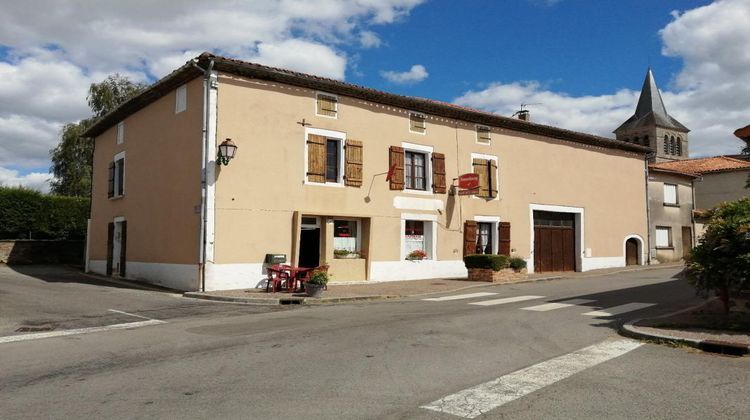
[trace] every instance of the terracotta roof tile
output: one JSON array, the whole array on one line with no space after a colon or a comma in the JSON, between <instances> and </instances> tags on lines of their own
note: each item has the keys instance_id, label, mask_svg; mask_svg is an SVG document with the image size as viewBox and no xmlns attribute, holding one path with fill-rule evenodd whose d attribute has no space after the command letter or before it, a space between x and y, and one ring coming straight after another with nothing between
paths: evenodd
<instances>
[{"instance_id":1,"label":"terracotta roof tile","mask_svg":"<svg viewBox=\"0 0 750 420\"><path fill-rule=\"evenodd\" d=\"M740 170L750 170L750 162L745 161L725 156L714 156L716 157L701 158L678 161L657 163L648 165L650 169L661 170L681 173L689 175L700 175L710 173L733 171Z\"/></svg>"}]
</instances>

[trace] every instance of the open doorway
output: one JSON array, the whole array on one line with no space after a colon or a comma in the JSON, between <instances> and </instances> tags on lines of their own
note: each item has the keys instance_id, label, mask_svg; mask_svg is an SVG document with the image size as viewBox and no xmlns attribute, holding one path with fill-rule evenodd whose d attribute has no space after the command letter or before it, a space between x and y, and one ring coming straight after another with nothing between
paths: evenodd
<instances>
[{"instance_id":1,"label":"open doorway","mask_svg":"<svg viewBox=\"0 0 750 420\"><path fill-rule=\"evenodd\" d=\"M121 277L126 277L126 249L127 227L127 222L123 219L118 217L113 222L108 224L108 247L107 270L107 276L115 275Z\"/></svg>"},{"instance_id":2,"label":"open doorway","mask_svg":"<svg viewBox=\"0 0 750 420\"><path fill-rule=\"evenodd\" d=\"M307 217L303 216L301 226L299 260L298 265L302 267L316 267L320 265L321 233L320 219L317 217Z\"/></svg>"}]
</instances>

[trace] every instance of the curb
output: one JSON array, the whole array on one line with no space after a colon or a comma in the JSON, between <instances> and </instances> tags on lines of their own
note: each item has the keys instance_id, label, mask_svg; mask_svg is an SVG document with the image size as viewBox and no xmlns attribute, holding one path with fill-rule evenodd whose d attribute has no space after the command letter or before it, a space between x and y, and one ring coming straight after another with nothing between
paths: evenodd
<instances>
[{"instance_id":1,"label":"curb","mask_svg":"<svg viewBox=\"0 0 750 420\"><path fill-rule=\"evenodd\" d=\"M209 295L199 292L184 292L183 297L207 300L234 303L272 306L301 304L310 305L317 305L333 303L343 303L363 301L382 300L401 298L405 296L397 295L354 296L346 297L316 298L312 298L300 296L293 296L278 298L265 298L237 297Z\"/></svg>"},{"instance_id":2,"label":"curb","mask_svg":"<svg viewBox=\"0 0 750 420\"><path fill-rule=\"evenodd\" d=\"M660 344L669 344L680 343L703 351L728 355L742 356L750 353L750 345L732 342L712 340L700 340L653 332L647 332L639 328L635 325L644 319L636 319L623 324L620 328L618 332L622 335L630 338L650 340ZM648 319L657 319L667 317L694 310L707 304L709 302L707 302L664 315Z\"/></svg>"}]
</instances>

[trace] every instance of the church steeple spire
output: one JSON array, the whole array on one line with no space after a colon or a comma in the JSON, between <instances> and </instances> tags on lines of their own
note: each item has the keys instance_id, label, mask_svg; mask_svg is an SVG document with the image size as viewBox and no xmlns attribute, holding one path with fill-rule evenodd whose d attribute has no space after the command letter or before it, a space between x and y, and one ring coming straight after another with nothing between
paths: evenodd
<instances>
[{"instance_id":1,"label":"church steeple spire","mask_svg":"<svg viewBox=\"0 0 750 420\"><path fill-rule=\"evenodd\" d=\"M644 80L635 113L614 131L616 139L650 146L656 153L656 161L684 159L688 157L687 148L687 134L690 130L667 113L661 94L656 84L651 68L649 67Z\"/></svg>"}]
</instances>

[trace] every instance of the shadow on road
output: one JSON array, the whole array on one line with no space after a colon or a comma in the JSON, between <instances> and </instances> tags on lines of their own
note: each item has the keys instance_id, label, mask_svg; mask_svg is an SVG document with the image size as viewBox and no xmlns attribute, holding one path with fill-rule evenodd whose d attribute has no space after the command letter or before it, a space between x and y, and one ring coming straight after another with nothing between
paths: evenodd
<instances>
[{"instance_id":1,"label":"shadow on road","mask_svg":"<svg viewBox=\"0 0 750 420\"><path fill-rule=\"evenodd\" d=\"M174 292L173 290L151 285L142 285L129 281L122 281L114 279L106 279L85 274L77 267L66 265L0 265L0 273L5 269L49 283L73 283L125 289L161 291L168 292ZM0 275L0 282L2 278Z\"/></svg>"}]
</instances>

